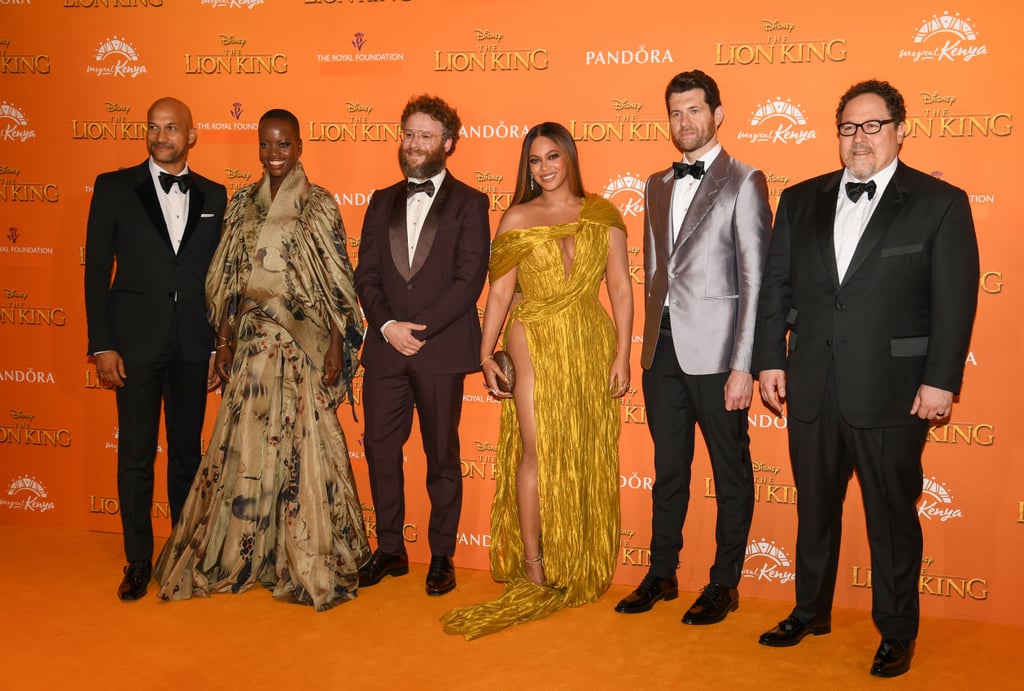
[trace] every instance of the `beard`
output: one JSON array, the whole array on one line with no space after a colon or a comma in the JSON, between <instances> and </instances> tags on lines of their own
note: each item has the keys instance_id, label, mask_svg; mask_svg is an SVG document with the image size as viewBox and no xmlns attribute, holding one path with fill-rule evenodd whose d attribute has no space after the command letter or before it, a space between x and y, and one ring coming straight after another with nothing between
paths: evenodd
<instances>
[{"instance_id":1,"label":"beard","mask_svg":"<svg viewBox=\"0 0 1024 691\"><path fill-rule=\"evenodd\" d=\"M407 151L400 145L398 155L401 170L406 177L423 180L433 177L442 171L445 166L447 155L440 142L437 147L431 150L420 150L424 155L422 162L417 165L412 164L409 159Z\"/></svg>"},{"instance_id":2,"label":"beard","mask_svg":"<svg viewBox=\"0 0 1024 691\"><path fill-rule=\"evenodd\" d=\"M677 149L684 154L696 151L705 146L712 139L712 135L705 132L698 131L694 140L688 145L684 140L682 135L677 136L673 133L672 137L673 143Z\"/></svg>"}]
</instances>

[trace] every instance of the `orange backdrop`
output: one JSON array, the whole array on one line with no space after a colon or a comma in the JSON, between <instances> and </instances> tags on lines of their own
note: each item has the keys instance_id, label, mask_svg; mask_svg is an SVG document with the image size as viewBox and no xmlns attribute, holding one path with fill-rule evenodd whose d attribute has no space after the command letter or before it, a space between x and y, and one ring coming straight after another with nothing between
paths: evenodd
<instances>
[{"instance_id":1,"label":"orange backdrop","mask_svg":"<svg viewBox=\"0 0 1024 691\"><path fill-rule=\"evenodd\" d=\"M932 429L927 446L921 505L926 547L920 586L925 614L1016 624L1024 613L1024 479L1020 400L1014 389L1021 349L1020 294L1015 291L1024 259L1019 230L1024 208L1011 173L1021 156L1013 121L1024 105L1017 83L1020 61L1015 38L1024 10L1001 0L916 0L885 7L823 5L809 0L692 5L653 0L641 4L594 0L583 5L536 0L107 0L0 1L0 522L114 531L120 529L115 479L117 424L112 393L98 388L86 347L82 282L85 224L93 179L100 172L143 161L146 107L159 96L176 95L191 105L200 135L189 164L234 191L260 176L255 137L257 117L272 106L291 109L303 123L304 163L312 179L336 193L355 260L364 208L374 189L397 181L398 114L411 93L436 92L458 107L465 129L449 169L492 197L492 228L509 202L522 134L541 119L565 122L579 143L586 186L614 200L626 218L638 305L642 293L642 188L647 175L679 157L668 137L662 92L671 75L697 66L720 83L727 117L719 136L730 153L766 171L773 202L788 183L839 167L833 115L838 96L852 82L875 76L893 81L908 101L909 133L902 159L966 189L970 195L981 247L980 306L961 399L949 424ZM786 451L784 419L775 418L757 401L750 411L757 502L742 587L745 596L792 599L796 496ZM498 411L475 374L468 379L462 436L466 497L456 562L461 567L486 568ZM639 386L622 403L621 481L622 531L617 583L637 583L648 567L652 452ZM714 489L705 450L699 447L679 578L690 591L704 584L714 542ZM860 498L852 483L836 604L868 608L871 580ZM416 429L407 450L408 546L413 560L427 560L423 458ZM340 410L371 534L375 523L358 425L346 406ZM154 509L160 533L170 531L163 485ZM641 322L634 325L633 379L638 384ZM220 398L212 393L207 417L209 430Z\"/></svg>"}]
</instances>

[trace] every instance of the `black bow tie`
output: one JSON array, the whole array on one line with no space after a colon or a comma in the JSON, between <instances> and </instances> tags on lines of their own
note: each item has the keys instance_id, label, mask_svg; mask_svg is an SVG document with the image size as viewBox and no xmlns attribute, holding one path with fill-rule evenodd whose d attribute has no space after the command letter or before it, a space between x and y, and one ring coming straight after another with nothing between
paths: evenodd
<instances>
[{"instance_id":1,"label":"black bow tie","mask_svg":"<svg viewBox=\"0 0 1024 691\"><path fill-rule=\"evenodd\" d=\"M173 185L176 183L182 193L186 193L191 185L190 175L187 172L177 176L163 172L159 172L159 181L165 193L169 193Z\"/></svg>"},{"instance_id":2,"label":"black bow tie","mask_svg":"<svg viewBox=\"0 0 1024 691\"><path fill-rule=\"evenodd\" d=\"M679 179L689 175L699 180L705 172L703 161L699 160L692 164L680 162L675 162L672 164L674 172L674 178Z\"/></svg>"},{"instance_id":3,"label":"black bow tie","mask_svg":"<svg viewBox=\"0 0 1024 691\"><path fill-rule=\"evenodd\" d=\"M430 197L434 196L435 188L433 180L427 180L419 183L408 181L407 192L407 197L411 197L419 192L423 192Z\"/></svg>"},{"instance_id":4,"label":"black bow tie","mask_svg":"<svg viewBox=\"0 0 1024 691\"><path fill-rule=\"evenodd\" d=\"M866 192L868 199L871 200L876 192L876 183L872 180L865 183L851 182L847 182L845 186L846 193L850 200L856 203L862 195Z\"/></svg>"}]
</instances>

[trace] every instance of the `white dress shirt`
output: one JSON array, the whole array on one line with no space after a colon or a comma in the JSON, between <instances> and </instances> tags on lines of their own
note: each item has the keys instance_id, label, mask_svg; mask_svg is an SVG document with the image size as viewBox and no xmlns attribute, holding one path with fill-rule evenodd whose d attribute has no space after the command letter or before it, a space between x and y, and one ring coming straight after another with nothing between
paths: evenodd
<instances>
[{"instance_id":1,"label":"white dress shirt","mask_svg":"<svg viewBox=\"0 0 1024 691\"><path fill-rule=\"evenodd\" d=\"M839 281L842 282L864 230L895 171L898 159L894 159L890 164L869 179L877 185L873 197L869 199L867 193L862 194L857 202L853 202L846 193L846 182L869 182L869 180L859 181L851 174L849 168L845 169L841 178L834 225L834 247Z\"/></svg>"},{"instance_id":2,"label":"white dress shirt","mask_svg":"<svg viewBox=\"0 0 1024 691\"><path fill-rule=\"evenodd\" d=\"M711 165L723 148L720 142L698 159L704 163L704 172L700 180L689 175L674 180L670 213L671 242L670 249L674 248L681 226L692 203L700 183L706 175ZM663 307L669 307L669 297L667 293ZM692 165L695 161L690 161L684 154L684 162Z\"/></svg>"},{"instance_id":3,"label":"white dress shirt","mask_svg":"<svg viewBox=\"0 0 1024 691\"><path fill-rule=\"evenodd\" d=\"M169 192L165 192L159 180L159 174L165 171L150 157L149 162L149 168L153 182L169 234L174 252L178 252L185 229L188 216L189 204L189 194L182 192L177 184L172 185ZM180 174L185 174L189 172L187 164Z\"/></svg>"},{"instance_id":4,"label":"white dress shirt","mask_svg":"<svg viewBox=\"0 0 1024 691\"><path fill-rule=\"evenodd\" d=\"M672 231L672 245L674 245L683 221L694 198L702 178L698 179L688 175L674 180L670 224ZM704 163L704 176L713 162L722 149L720 142L698 159ZM684 156L684 161L689 164L697 163Z\"/></svg>"},{"instance_id":5,"label":"white dress shirt","mask_svg":"<svg viewBox=\"0 0 1024 691\"><path fill-rule=\"evenodd\" d=\"M428 179L433 181L435 190L433 196L429 196L424 192L414 194L407 198L407 235L409 266L412 267L415 252L423 225L439 189L446 175L446 170L442 168L442 172ZM426 181L409 177L408 181L417 183Z\"/></svg>"},{"instance_id":6,"label":"white dress shirt","mask_svg":"<svg viewBox=\"0 0 1024 691\"><path fill-rule=\"evenodd\" d=\"M407 197L406 217L407 221L407 243L409 267L411 269L423 224L446 176L446 169L442 169L440 173L428 179L434 182L434 193L431 197L424 192L417 193ZM389 342L384 332L387 326L396 321L395 319L388 319L380 328L380 332L385 342ZM418 183L425 182L427 179L408 178L408 182Z\"/></svg>"}]
</instances>

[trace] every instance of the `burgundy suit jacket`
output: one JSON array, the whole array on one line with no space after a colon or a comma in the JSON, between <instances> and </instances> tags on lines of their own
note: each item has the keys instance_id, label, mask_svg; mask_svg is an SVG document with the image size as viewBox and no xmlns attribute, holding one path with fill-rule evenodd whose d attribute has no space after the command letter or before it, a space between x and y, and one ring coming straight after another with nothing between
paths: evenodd
<instances>
[{"instance_id":1,"label":"burgundy suit jacket","mask_svg":"<svg viewBox=\"0 0 1024 691\"><path fill-rule=\"evenodd\" d=\"M383 340L380 327L390 320L418 322L428 327L417 335L427 343L413 358L418 366L437 374L456 374L478 371L481 334L476 304L487 276L490 235L487 196L455 179L449 171L438 190L422 228L411 267L409 263L406 222L406 180L375 192L365 214L355 274L356 289L368 324L362 356L364 366L385 371L405 368L407 359Z\"/></svg>"}]
</instances>

